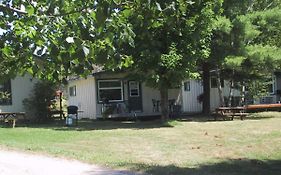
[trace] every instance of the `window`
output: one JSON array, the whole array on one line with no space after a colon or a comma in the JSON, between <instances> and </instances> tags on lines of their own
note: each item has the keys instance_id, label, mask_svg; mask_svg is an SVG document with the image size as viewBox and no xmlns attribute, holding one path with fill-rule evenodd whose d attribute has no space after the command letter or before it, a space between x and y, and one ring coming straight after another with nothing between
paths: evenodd
<instances>
[{"instance_id":1,"label":"window","mask_svg":"<svg viewBox=\"0 0 281 175\"><path fill-rule=\"evenodd\" d=\"M123 85L121 80L98 80L98 101L101 102L114 102L123 101Z\"/></svg>"},{"instance_id":2,"label":"window","mask_svg":"<svg viewBox=\"0 0 281 175\"><path fill-rule=\"evenodd\" d=\"M76 96L76 86L73 86L69 87L69 95L72 96Z\"/></svg>"},{"instance_id":3,"label":"window","mask_svg":"<svg viewBox=\"0 0 281 175\"><path fill-rule=\"evenodd\" d=\"M129 87L130 97L139 97L139 82L135 81L129 81Z\"/></svg>"},{"instance_id":4,"label":"window","mask_svg":"<svg viewBox=\"0 0 281 175\"><path fill-rule=\"evenodd\" d=\"M268 92L271 94L275 93L274 92L274 88L273 83L270 83L268 86Z\"/></svg>"},{"instance_id":5,"label":"window","mask_svg":"<svg viewBox=\"0 0 281 175\"><path fill-rule=\"evenodd\" d=\"M11 80L9 80L3 83L0 83L0 105L12 105L12 97L11 84Z\"/></svg>"},{"instance_id":6,"label":"window","mask_svg":"<svg viewBox=\"0 0 281 175\"><path fill-rule=\"evenodd\" d=\"M218 87L217 82L217 78L215 77L211 77L211 88L217 88ZM222 78L220 80L221 84L222 89L224 86L224 81Z\"/></svg>"},{"instance_id":7,"label":"window","mask_svg":"<svg viewBox=\"0 0 281 175\"><path fill-rule=\"evenodd\" d=\"M185 83L184 81L184 91L190 91L190 81L186 81Z\"/></svg>"}]
</instances>

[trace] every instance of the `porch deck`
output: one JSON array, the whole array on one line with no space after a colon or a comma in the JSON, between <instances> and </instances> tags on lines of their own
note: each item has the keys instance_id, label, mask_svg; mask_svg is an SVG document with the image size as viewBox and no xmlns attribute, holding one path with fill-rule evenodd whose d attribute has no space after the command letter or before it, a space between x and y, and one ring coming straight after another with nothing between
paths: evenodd
<instances>
[{"instance_id":1,"label":"porch deck","mask_svg":"<svg viewBox=\"0 0 281 175\"><path fill-rule=\"evenodd\" d=\"M117 113L108 115L108 118L135 118L139 117L152 116L159 116L162 114L159 112L153 112L149 113L143 112L126 112L124 113Z\"/></svg>"}]
</instances>

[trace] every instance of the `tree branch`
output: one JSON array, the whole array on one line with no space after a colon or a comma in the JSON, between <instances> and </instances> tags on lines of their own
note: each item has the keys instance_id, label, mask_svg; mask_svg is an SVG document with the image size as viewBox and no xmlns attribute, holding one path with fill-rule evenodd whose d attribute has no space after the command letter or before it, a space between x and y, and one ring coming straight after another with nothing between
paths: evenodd
<instances>
[{"instance_id":1,"label":"tree branch","mask_svg":"<svg viewBox=\"0 0 281 175\"><path fill-rule=\"evenodd\" d=\"M83 9L74 10L69 12L57 14L47 15L47 17L51 17L52 18L65 16L77 13L86 12L87 12L87 9L85 8L81 8Z\"/></svg>"},{"instance_id":2,"label":"tree branch","mask_svg":"<svg viewBox=\"0 0 281 175\"><path fill-rule=\"evenodd\" d=\"M19 9L13 8L13 7L2 4L0 4L0 10L3 10L1 11L6 10L7 10L11 12L16 12L16 13L25 15L28 13Z\"/></svg>"},{"instance_id":3,"label":"tree branch","mask_svg":"<svg viewBox=\"0 0 281 175\"><path fill-rule=\"evenodd\" d=\"M0 11L7 10L11 12L13 12L23 15L27 15L28 13L19 9L11 7L12 6L3 5L5 4L0 4ZM57 14L47 15L49 17L58 17L70 15L75 13L79 13L87 11L87 8L89 7L85 7L77 10L75 10L61 14ZM33 4L32 6L34 7Z\"/></svg>"},{"instance_id":4,"label":"tree branch","mask_svg":"<svg viewBox=\"0 0 281 175\"><path fill-rule=\"evenodd\" d=\"M266 10L272 6L273 4L273 2L271 2L268 6L263 9Z\"/></svg>"}]
</instances>

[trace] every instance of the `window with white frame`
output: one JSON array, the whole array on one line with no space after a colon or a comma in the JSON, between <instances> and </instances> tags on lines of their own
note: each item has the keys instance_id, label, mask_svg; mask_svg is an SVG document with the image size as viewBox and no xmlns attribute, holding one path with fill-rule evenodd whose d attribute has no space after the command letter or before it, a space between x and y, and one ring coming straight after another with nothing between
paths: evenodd
<instances>
[{"instance_id":1,"label":"window with white frame","mask_svg":"<svg viewBox=\"0 0 281 175\"><path fill-rule=\"evenodd\" d=\"M76 86L75 85L70 87L69 88L69 96L74 97L72 96L76 96Z\"/></svg>"},{"instance_id":2,"label":"window with white frame","mask_svg":"<svg viewBox=\"0 0 281 175\"><path fill-rule=\"evenodd\" d=\"M135 81L129 81L129 87L130 97L139 97L140 94L138 93L140 93L139 88L139 82Z\"/></svg>"},{"instance_id":3,"label":"window with white frame","mask_svg":"<svg viewBox=\"0 0 281 175\"><path fill-rule=\"evenodd\" d=\"M121 80L98 80L98 101L101 102L116 102L123 101L123 84Z\"/></svg>"}]
</instances>

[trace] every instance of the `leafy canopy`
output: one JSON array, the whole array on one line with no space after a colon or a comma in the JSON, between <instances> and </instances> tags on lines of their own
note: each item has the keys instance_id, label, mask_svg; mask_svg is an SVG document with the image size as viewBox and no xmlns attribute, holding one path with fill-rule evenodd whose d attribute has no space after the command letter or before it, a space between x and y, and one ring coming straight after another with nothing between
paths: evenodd
<instances>
[{"instance_id":1,"label":"leafy canopy","mask_svg":"<svg viewBox=\"0 0 281 175\"><path fill-rule=\"evenodd\" d=\"M1 63L6 69L8 74L28 72L43 78L52 79L60 79L72 74L87 75L91 72L93 63L100 63L105 64L109 67L120 65L127 66L129 56L118 54L118 50L113 45L128 42L132 45L134 33L132 33L124 18L120 17L120 11L127 7L128 2L123 2L115 0L106 0L100 1L92 0L84 1L80 0L40 1L36 1L0 0L0 28L4 30L4 34L0 35L0 51Z\"/></svg>"},{"instance_id":2,"label":"leafy canopy","mask_svg":"<svg viewBox=\"0 0 281 175\"><path fill-rule=\"evenodd\" d=\"M164 1L152 1L134 1L130 8L132 11L128 9L123 11L123 15L127 18L132 30L135 34L134 41L134 47L131 47L127 44L121 44L118 50L126 55L131 55L133 63L130 68L133 72L137 74L151 86L157 88L172 88L179 85L184 78L192 76L196 69L197 61L208 58L210 53L209 46L213 27L212 24L216 15L220 13L221 1L214 2L209 0L199 1L170 0Z\"/></svg>"},{"instance_id":3,"label":"leafy canopy","mask_svg":"<svg viewBox=\"0 0 281 175\"><path fill-rule=\"evenodd\" d=\"M210 36L212 28L211 24L215 15L219 13L222 1L198 0L193 1L175 0L160 1L154 0L136 0L132 1L110 0L92 0L84 1L80 0L36 1L0 0L0 28L5 31L0 37L0 48L1 64L6 71L5 74L11 74L28 72L39 77L50 79L61 79L72 74L87 75L91 73L94 64L101 64L107 69L118 69L130 66L141 72L148 72L148 76L156 85L161 78L167 82L169 78L164 78L163 73L174 71L179 80L183 78L181 73L190 74L193 70L197 60L207 58L209 54L209 48Z\"/></svg>"}]
</instances>

